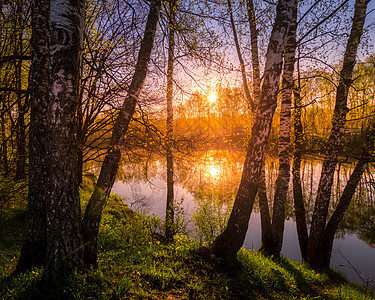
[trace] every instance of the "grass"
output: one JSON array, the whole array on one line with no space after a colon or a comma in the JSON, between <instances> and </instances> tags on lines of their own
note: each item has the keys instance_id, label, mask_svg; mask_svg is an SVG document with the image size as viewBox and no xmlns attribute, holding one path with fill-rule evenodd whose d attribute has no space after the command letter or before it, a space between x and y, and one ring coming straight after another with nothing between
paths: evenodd
<instances>
[{"instance_id":1,"label":"grass","mask_svg":"<svg viewBox=\"0 0 375 300\"><path fill-rule=\"evenodd\" d=\"M85 272L75 272L64 285L55 290L47 290L41 279L42 269L34 269L18 276L12 276L11 273L15 266L21 245L25 216L25 211L21 209L9 209L1 214L0 225L0 299L375 299L375 293L349 282L339 274L329 270L320 274L310 269L307 265L291 261L285 258L278 259L266 258L257 252L240 249L237 261L220 261L208 253L200 251L201 243L184 235L178 235L173 245L165 245L158 240L152 231L149 220L133 212L120 202L118 197L112 196L108 203L101 226L99 244L99 269ZM88 198L90 185L87 182L80 196Z\"/></svg>"}]
</instances>

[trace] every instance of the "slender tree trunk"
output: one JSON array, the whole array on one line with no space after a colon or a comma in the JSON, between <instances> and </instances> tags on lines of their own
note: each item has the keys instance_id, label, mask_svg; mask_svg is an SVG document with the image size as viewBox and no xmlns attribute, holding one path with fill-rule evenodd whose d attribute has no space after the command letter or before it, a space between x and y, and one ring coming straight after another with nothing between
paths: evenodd
<instances>
[{"instance_id":1,"label":"slender tree trunk","mask_svg":"<svg viewBox=\"0 0 375 300\"><path fill-rule=\"evenodd\" d=\"M147 71L155 36L161 5L161 0L152 0L144 35L139 52L138 59L134 75L125 100L114 125L111 138L103 164L101 168L100 174L93 193L86 209L83 221L83 228L85 249L84 256L84 263L87 267L92 266L97 267L97 241L100 221L106 202L115 180L121 157L121 150L129 124L131 120L146 77Z\"/></svg>"},{"instance_id":2,"label":"slender tree trunk","mask_svg":"<svg viewBox=\"0 0 375 300\"><path fill-rule=\"evenodd\" d=\"M22 96L18 94L18 112L16 132L16 145L17 149L16 162L16 170L15 179L16 181L26 179L26 155L27 157L26 150L26 129L25 118L27 103L23 104ZM22 80L20 78L16 80Z\"/></svg>"},{"instance_id":3,"label":"slender tree trunk","mask_svg":"<svg viewBox=\"0 0 375 300\"><path fill-rule=\"evenodd\" d=\"M6 125L5 114L3 113L1 113L1 141L2 139L1 146L1 152L2 166L2 170L6 176L9 170L8 157L7 141L6 130Z\"/></svg>"},{"instance_id":4,"label":"slender tree trunk","mask_svg":"<svg viewBox=\"0 0 375 300\"><path fill-rule=\"evenodd\" d=\"M81 214L79 194L79 185L77 173L77 142L75 137L76 117L80 85L80 55L82 47L83 26L85 1L51 0L50 5L51 38L50 45L50 100L47 117L48 137L47 145L48 171L49 180L48 181L49 197L47 201L47 254L44 275L45 279L63 279L66 274L70 274L74 269L81 266L83 251L81 224Z\"/></svg>"},{"instance_id":5,"label":"slender tree trunk","mask_svg":"<svg viewBox=\"0 0 375 300\"><path fill-rule=\"evenodd\" d=\"M296 6L293 13L293 17L290 25L286 42L284 58L284 68L282 80L282 100L280 118L279 151L279 171L276 183L273 210L272 225L275 235L275 243L276 247L273 249L267 249L272 251L274 256L279 256L282 247L285 216L285 204L289 185L290 173L290 133L291 125L290 121L291 117L291 107L293 84L293 79L295 59L296 43L297 15L297 6Z\"/></svg>"},{"instance_id":6,"label":"slender tree trunk","mask_svg":"<svg viewBox=\"0 0 375 300\"><path fill-rule=\"evenodd\" d=\"M339 225L345 214L348 208L352 198L364 172L373 154L375 145L375 123L373 123L367 131L365 144L363 147L360 158L346 185L334 212L330 218L327 224L325 231L323 249L323 266L328 268L329 267L333 244L335 234Z\"/></svg>"},{"instance_id":7,"label":"slender tree trunk","mask_svg":"<svg viewBox=\"0 0 375 300\"><path fill-rule=\"evenodd\" d=\"M23 99L25 96L21 94L22 84L22 68L23 60L18 60L15 64L16 70L15 74L15 78L17 94L17 111L18 113L16 129L16 146L17 150L16 159L16 169L15 180L21 180L25 179L26 175L25 171L26 165L26 132L25 117L27 104L25 99L25 104L23 104L24 100ZM18 34L16 44L17 42L15 56L23 55L23 45L22 30ZM21 20L18 19L21 18L22 5L20 2L18 6L19 12L17 18L16 24L20 29Z\"/></svg>"},{"instance_id":8,"label":"slender tree trunk","mask_svg":"<svg viewBox=\"0 0 375 300\"><path fill-rule=\"evenodd\" d=\"M266 156L264 155L262 164L261 169L261 174L259 180L259 185L258 196L260 209L261 223L261 235L262 233L261 241L261 245L259 251L263 252L263 247L265 244L269 245L273 245L273 238L274 234L272 226L271 218L269 210L267 193L266 182L265 167L266 169ZM253 75L254 108L253 113L255 115L259 106L261 100L260 99L260 70L258 48L258 33L256 25L256 17L253 2L252 0L247 0L247 9L250 28L251 44Z\"/></svg>"},{"instance_id":9,"label":"slender tree trunk","mask_svg":"<svg viewBox=\"0 0 375 300\"><path fill-rule=\"evenodd\" d=\"M352 82L352 72L355 64L358 46L363 32L363 27L365 20L367 6L370 0L356 0L352 27L345 53L343 65L340 75L340 80L336 95L336 102L332 122L332 128L328 142L328 146L323 165L313 214L309 239L307 249L307 260L312 267L316 269L323 267L323 251L322 251L326 222L330 200L332 184L340 147L341 139L346 119L346 115L348 111L347 104L347 98L349 89Z\"/></svg>"},{"instance_id":10,"label":"slender tree trunk","mask_svg":"<svg viewBox=\"0 0 375 300\"><path fill-rule=\"evenodd\" d=\"M249 17L251 42L253 73L253 79L254 101L251 97L246 76L246 73L238 39L232 12L231 2L228 0L228 6L231 24L235 42L237 54L240 62L245 93L253 113L254 118L260 101L260 71L258 53L257 35L258 35L256 27L255 14L252 0L247 0L247 9ZM259 184L258 195L260 208L262 235L262 243L259 251L263 251L263 245L266 244L273 248L274 236L268 204L265 170L265 155L261 167L261 172L259 180Z\"/></svg>"},{"instance_id":11,"label":"slender tree trunk","mask_svg":"<svg viewBox=\"0 0 375 300\"><path fill-rule=\"evenodd\" d=\"M276 249L275 240L275 234L274 229L272 225L272 221L269 208L268 201L266 186L265 163L265 158L262 163L261 174L259 179L259 183L258 194L260 210L261 222L261 245L259 251L267 255L273 255L273 252L269 249Z\"/></svg>"},{"instance_id":12,"label":"slender tree trunk","mask_svg":"<svg viewBox=\"0 0 375 300\"><path fill-rule=\"evenodd\" d=\"M240 46L238 38L237 32L234 21L232 8L231 4L231 0L227 0L228 5L228 9L230 18L231 26L235 43L236 50L237 54L240 64L242 77L244 88L246 98L253 113L254 114L255 109L254 102L251 96L249 88L247 81L246 71L244 61L242 55Z\"/></svg>"},{"instance_id":13,"label":"slender tree trunk","mask_svg":"<svg viewBox=\"0 0 375 300\"><path fill-rule=\"evenodd\" d=\"M254 7L252 0L246 0L247 5L247 9L250 26L251 46L252 59L253 73L253 79L254 101L255 110L259 106L260 98L261 97L260 92L260 86L261 88L260 79L260 67L259 63L258 44L258 33L256 23L256 19Z\"/></svg>"},{"instance_id":14,"label":"slender tree trunk","mask_svg":"<svg viewBox=\"0 0 375 300\"><path fill-rule=\"evenodd\" d=\"M169 36L168 59L167 82L167 124L166 142L167 174L167 201L166 205L165 228L165 233L167 241L169 242L173 241L174 231L175 231L174 224L174 181L173 177L174 173L173 164L173 67L174 61L175 39L175 19L176 1L172 0L169 3Z\"/></svg>"},{"instance_id":15,"label":"slender tree trunk","mask_svg":"<svg viewBox=\"0 0 375 300\"><path fill-rule=\"evenodd\" d=\"M265 169L266 167L266 156L264 155L262 164L261 169L261 174L259 180L259 185L258 196L260 209L261 223L261 245L259 251L263 252L264 245L269 245L269 247L274 248L274 235L268 203ZM253 113L255 115L260 103L260 70L258 48L258 33L256 25L256 17L253 2L252 0L247 0L247 9L249 22L250 26L251 44L253 75L254 108Z\"/></svg>"},{"instance_id":16,"label":"slender tree trunk","mask_svg":"<svg viewBox=\"0 0 375 300\"><path fill-rule=\"evenodd\" d=\"M296 4L295 0L287 1L281 0L277 6L277 13L274 26L271 35L268 49L260 104L253 128L246 156L241 182L227 226L223 233L219 235L212 245L212 252L218 256L229 256L234 257L242 246L247 230L250 216L255 198L258 188L258 181L265 150L266 143L270 131L272 119L276 106L279 83L282 66L282 59L287 31L292 17L292 13L293 9Z\"/></svg>"},{"instance_id":17,"label":"slender tree trunk","mask_svg":"<svg viewBox=\"0 0 375 300\"><path fill-rule=\"evenodd\" d=\"M303 130L301 118L302 112L302 103L300 93L300 83L299 62L299 58L297 63L298 73L298 84L294 90L294 107L295 105L294 114L294 153L292 175L293 173L293 189L294 207L296 219L296 223L298 238L302 259L304 262L306 259L306 255L308 239L308 232L307 228L305 207L304 205L302 189L301 178L300 174L302 153L303 135Z\"/></svg>"},{"instance_id":18,"label":"slender tree trunk","mask_svg":"<svg viewBox=\"0 0 375 300\"><path fill-rule=\"evenodd\" d=\"M279 171L276 183L273 210L272 225L269 215L268 207L265 207L263 197L259 197L261 205L262 231L262 243L260 251L268 255L279 256L282 247L285 215L285 203L289 184L290 172L290 128L291 106L294 66L295 60L297 16L297 5L293 13L293 18L290 25L286 42L284 58L284 68L282 80L282 101L280 117L279 152Z\"/></svg>"},{"instance_id":19,"label":"slender tree trunk","mask_svg":"<svg viewBox=\"0 0 375 300\"><path fill-rule=\"evenodd\" d=\"M19 260L15 272L18 273L34 267L44 266L46 253L46 200L48 196L48 190L45 185L48 180L46 163L47 125L47 108L49 100L49 39L50 35L49 26L49 1L34 1L32 9L32 36L31 41L32 55L30 91L31 110L30 117L29 158L29 178L28 207L25 238L23 243Z\"/></svg>"}]
</instances>

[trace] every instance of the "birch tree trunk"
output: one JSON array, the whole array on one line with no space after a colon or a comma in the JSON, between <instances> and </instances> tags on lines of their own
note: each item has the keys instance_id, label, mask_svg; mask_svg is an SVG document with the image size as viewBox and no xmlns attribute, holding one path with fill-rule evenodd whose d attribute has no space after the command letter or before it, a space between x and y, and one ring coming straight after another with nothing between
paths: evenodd
<instances>
[{"instance_id":1,"label":"birch tree trunk","mask_svg":"<svg viewBox=\"0 0 375 300\"><path fill-rule=\"evenodd\" d=\"M328 146L324 160L315 203L311 226L310 235L307 247L307 260L312 267L316 269L323 267L323 252L322 250L326 223L334 174L338 158L340 148L341 138L344 131L344 127L346 120L346 115L348 111L347 104L347 98L350 86L352 82L352 72L355 64L359 42L362 35L366 15L366 11L369 0L356 0L352 27L344 56L344 60L342 69L340 73L340 79L336 95L336 102L332 122L332 126L330 136L328 142Z\"/></svg>"},{"instance_id":2,"label":"birch tree trunk","mask_svg":"<svg viewBox=\"0 0 375 300\"><path fill-rule=\"evenodd\" d=\"M348 208L352 198L364 172L370 160L373 156L375 144L375 123L373 122L366 131L368 132L365 136L365 144L362 148L361 156L347 183L338 203L334 212L330 218L327 224L325 231L323 249L323 267L329 267L333 244L335 234L339 225L343 218Z\"/></svg>"},{"instance_id":3,"label":"birch tree trunk","mask_svg":"<svg viewBox=\"0 0 375 300\"><path fill-rule=\"evenodd\" d=\"M50 45L50 96L47 117L48 139L47 144L48 174L49 178L47 186L49 194L47 202L47 253L44 277L49 280L64 278L65 274L70 274L72 270L81 265L83 251L81 229L81 214L79 194L79 183L77 179L77 146L75 134L76 115L80 84L80 55L82 46L84 11L85 0L76 1L64 0L51 0L50 5L51 38Z\"/></svg>"},{"instance_id":4,"label":"birch tree trunk","mask_svg":"<svg viewBox=\"0 0 375 300\"><path fill-rule=\"evenodd\" d=\"M212 252L218 256L224 256L235 257L242 245L246 234L253 205L258 188L258 182L267 139L270 131L272 119L276 106L277 96L279 88L279 83L282 66L282 60L286 36L292 16L293 9L297 2L293 0L287 1L280 0L277 6L277 13L268 48L264 77L261 96L261 100L249 143L240 185L227 226L223 233L216 238L211 247Z\"/></svg>"},{"instance_id":5,"label":"birch tree trunk","mask_svg":"<svg viewBox=\"0 0 375 300\"><path fill-rule=\"evenodd\" d=\"M84 255L84 263L87 267L92 266L97 267L97 241L100 222L105 205L115 180L121 157L121 149L125 139L125 135L132 117L146 77L158 21L161 4L161 0L152 0L144 35L139 51L137 63L131 84L112 131L112 134L104 161L93 193L86 208L83 223L83 231L85 248Z\"/></svg>"},{"instance_id":6,"label":"birch tree trunk","mask_svg":"<svg viewBox=\"0 0 375 300\"><path fill-rule=\"evenodd\" d=\"M247 10L249 18L250 28L253 75L253 85L254 99L251 98L250 91L248 85L244 63L241 52L236 29L233 17L231 2L228 0L228 6L230 17L231 25L235 42L238 57L241 67L244 88L246 97L252 109L253 115L255 117L260 100L260 70L258 54L258 50L256 21L254 9L252 0L247 0ZM274 240L274 235L272 227L271 218L269 211L268 200L266 190L265 161L265 157L263 158L259 180L258 194L261 218L261 224L262 244L260 250L261 252L264 244L269 245L269 247L274 248L273 244Z\"/></svg>"},{"instance_id":7,"label":"birch tree trunk","mask_svg":"<svg viewBox=\"0 0 375 300\"><path fill-rule=\"evenodd\" d=\"M282 100L280 118L279 149L279 171L276 183L273 210L272 225L275 235L275 249L267 249L267 252L272 250L272 254L278 257L282 248L285 216L285 204L288 190L290 175L290 133L291 125L290 121L291 117L291 107L293 83L293 77L295 60L296 42L297 16L297 4L294 9L293 16L289 29L285 48L284 63L284 68L282 80Z\"/></svg>"},{"instance_id":8,"label":"birch tree trunk","mask_svg":"<svg viewBox=\"0 0 375 300\"><path fill-rule=\"evenodd\" d=\"M50 36L49 25L49 1L34 1L32 9L32 35L31 40L32 56L30 90L31 111L30 116L29 155L29 179L28 206L25 237L16 269L14 273L20 273L32 267L40 267L44 265L46 252L46 224L47 220L46 215L46 200L48 196L48 191L45 186L48 179L46 154L47 132L47 108L49 100L49 40Z\"/></svg>"},{"instance_id":9,"label":"birch tree trunk","mask_svg":"<svg viewBox=\"0 0 375 300\"><path fill-rule=\"evenodd\" d=\"M258 106L260 101L260 86L261 88L260 79L260 67L259 63L258 44L258 33L256 23L256 19L254 7L252 0L246 0L247 5L247 9L250 27L251 45L252 60L253 72L253 80L254 100L254 104L255 110Z\"/></svg>"},{"instance_id":10,"label":"birch tree trunk","mask_svg":"<svg viewBox=\"0 0 375 300\"><path fill-rule=\"evenodd\" d=\"M304 262L306 259L306 255L308 239L308 233L306 219L306 213L303 198L300 170L301 168L302 148L303 138L303 130L301 118L302 112L302 103L300 93L300 81L299 64L297 61L298 77L298 82L294 90L294 107L295 105L294 114L294 152L292 172L293 176L293 188L294 208L296 219L296 223L298 239L302 258Z\"/></svg>"},{"instance_id":11,"label":"birch tree trunk","mask_svg":"<svg viewBox=\"0 0 375 300\"><path fill-rule=\"evenodd\" d=\"M273 248L274 236L268 202L266 183L265 164L266 158L264 155L261 169L261 173L259 178L259 182L258 195L260 211L261 221L261 246L259 250L263 252L263 245L268 245ZM251 43L252 61L253 82L254 104L255 107L254 114L255 115L259 106L260 100L260 70L258 48L258 32L256 24L256 17L255 12L254 5L252 0L247 0L247 9L250 28Z\"/></svg>"},{"instance_id":12,"label":"birch tree trunk","mask_svg":"<svg viewBox=\"0 0 375 300\"><path fill-rule=\"evenodd\" d=\"M231 1L232 0L227 0L229 14L230 18L231 26L235 43L236 50L237 54L240 64L241 71L244 89L246 98L253 113L253 115L255 111L255 107L254 102L251 96L247 80L245 64L243 59L239 42L237 32L234 21L232 8Z\"/></svg>"},{"instance_id":13,"label":"birch tree trunk","mask_svg":"<svg viewBox=\"0 0 375 300\"><path fill-rule=\"evenodd\" d=\"M173 143L173 79L175 43L175 25L176 1L172 0L169 3L169 35L168 58L167 83L167 116L166 127L167 131L166 136L166 148L167 170L167 198L166 205L165 228L165 235L168 242L172 242L175 230L174 225L174 183L173 148L172 149Z\"/></svg>"}]
</instances>

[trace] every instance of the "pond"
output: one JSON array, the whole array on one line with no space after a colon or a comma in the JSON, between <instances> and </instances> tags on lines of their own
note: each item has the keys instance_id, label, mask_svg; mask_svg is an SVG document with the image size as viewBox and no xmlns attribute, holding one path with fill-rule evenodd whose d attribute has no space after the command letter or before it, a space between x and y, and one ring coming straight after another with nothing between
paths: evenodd
<instances>
[{"instance_id":1,"label":"pond","mask_svg":"<svg viewBox=\"0 0 375 300\"><path fill-rule=\"evenodd\" d=\"M218 217L228 215L240 181L244 157L244 153L238 151L218 150L209 150L181 158L175 159L175 200L183 210L185 220L190 222L191 227L194 222L194 217L202 213L202 206L212 205L211 213L216 213L216 222ZM371 169L365 173L344 219L341 223L335 238L331 262L331 267L345 274L347 278L362 284L367 280L374 285L375 273L375 204L374 179L375 172ZM165 215L166 197L166 164L164 159L159 157L142 162L127 164L121 167L112 191L123 197L131 208L154 214L163 219ZM322 159L315 157L305 157L302 163L301 172L304 197L308 219L311 219L315 196L322 164ZM281 253L293 260L301 261L293 210L293 201L290 193L286 207L286 217L283 246ZM335 181L332 193L331 210L334 208L354 167L354 162L339 162L335 177ZM251 216L248 230L244 244L245 248L259 250L261 237L259 206L256 202ZM266 169L268 199L272 199L272 195L276 179L278 166L277 159L267 158ZM225 226L225 220L221 220L221 226Z\"/></svg>"}]
</instances>

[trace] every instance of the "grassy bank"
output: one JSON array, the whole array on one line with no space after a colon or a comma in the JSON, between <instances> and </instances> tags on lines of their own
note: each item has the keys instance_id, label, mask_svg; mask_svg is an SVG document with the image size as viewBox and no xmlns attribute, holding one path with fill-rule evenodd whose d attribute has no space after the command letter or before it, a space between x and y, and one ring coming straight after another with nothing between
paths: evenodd
<instances>
[{"instance_id":1,"label":"grassy bank","mask_svg":"<svg viewBox=\"0 0 375 300\"><path fill-rule=\"evenodd\" d=\"M86 272L76 272L68 281L66 285L54 290L47 290L41 281L42 269L35 269L15 277L10 276L15 266L21 245L25 218L25 211L21 209L9 209L2 212L0 222L0 299L178 299L375 299L374 293L346 280L345 278L334 272L316 273L303 264L291 261L285 258L278 260L266 258L256 252L241 249L236 262L217 261L216 258L198 251L200 243L183 235L177 236L174 245L163 245L153 232L149 220L133 212L120 202L118 197L112 196L106 209L101 227L99 245L99 269ZM80 196L85 200L90 195L91 185L86 182Z\"/></svg>"}]
</instances>

